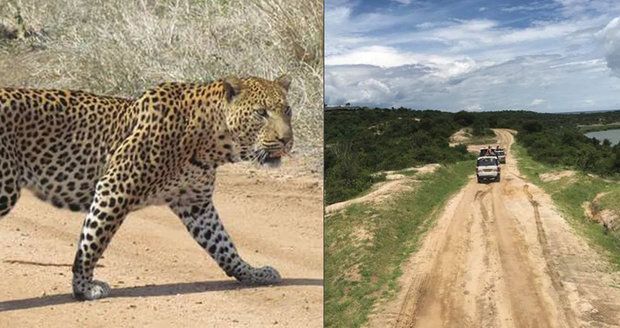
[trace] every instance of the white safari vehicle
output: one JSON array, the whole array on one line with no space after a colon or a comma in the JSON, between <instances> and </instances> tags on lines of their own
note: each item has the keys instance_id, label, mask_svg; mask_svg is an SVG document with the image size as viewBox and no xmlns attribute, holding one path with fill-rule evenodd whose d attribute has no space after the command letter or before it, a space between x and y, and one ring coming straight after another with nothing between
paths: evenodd
<instances>
[{"instance_id":1,"label":"white safari vehicle","mask_svg":"<svg viewBox=\"0 0 620 328\"><path fill-rule=\"evenodd\" d=\"M492 180L498 182L500 181L500 174L501 172L499 160L496 156L482 156L477 158L476 172L478 184L484 180Z\"/></svg>"},{"instance_id":2,"label":"white safari vehicle","mask_svg":"<svg viewBox=\"0 0 620 328\"><path fill-rule=\"evenodd\" d=\"M505 164L506 162L506 155L505 150L500 148L495 151L495 153L498 159L501 164Z\"/></svg>"}]
</instances>

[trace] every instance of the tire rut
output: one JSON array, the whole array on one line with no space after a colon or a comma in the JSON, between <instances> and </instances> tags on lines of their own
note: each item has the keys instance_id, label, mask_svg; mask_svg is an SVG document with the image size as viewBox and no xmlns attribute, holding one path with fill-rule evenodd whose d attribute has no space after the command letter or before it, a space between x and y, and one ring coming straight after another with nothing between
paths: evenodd
<instances>
[{"instance_id":1,"label":"tire rut","mask_svg":"<svg viewBox=\"0 0 620 328\"><path fill-rule=\"evenodd\" d=\"M369 327L503 327L510 328L533 327L620 327L620 288L620 275L610 271L601 257L581 236L577 235L557 210L550 197L520 174L514 157L508 152L507 164L502 165L502 182L489 184L477 184L473 175L468 184L449 201L434 226L425 237L422 245L403 268L404 274L400 281L406 292L398 294L395 300L382 306L388 311L378 310L372 317ZM508 131L499 129L496 132L502 145L509 150L514 138ZM399 309L398 315L382 316L385 312L394 313L393 309Z\"/></svg>"},{"instance_id":2,"label":"tire rut","mask_svg":"<svg viewBox=\"0 0 620 328\"><path fill-rule=\"evenodd\" d=\"M558 293L562 288L557 273L548 267L549 255L543 228L537 206L526 199L524 194L515 188L522 180L510 155L511 166L506 165L507 176L499 183L479 184L474 181L475 177L451 200L438 221L435 231L430 232L414 263L418 266L409 285L394 326L402 327L574 327L575 320L563 293ZM524 230L522 219L514 216L521 214L508 210L503 203L515 197L521 199L525 206L522 210L534 214L535 219L528 222L528 228ZM513 138L497 133L506 147L510 146ZM531 239L524 234L530 230L537 231L537 238ZM533 241L539 243L532 250L528 243ZM544 252L542 257L539 248Z\"/></svg>"},{"instance_id":3,"label":"tire rut","mask_svg":"<svg viewBox=\"0 0 620 328\"><path fill-rule=\"evenodd\" d=\"M568 302L568 295L564 289L561 282L561 278L558 271L548 264L552 262L552 256L550 252L546 235L541 219L540 211L539 207L540 205L529 190L529 185L525 183L523 190L532 206L537 230L537 236L538 242L541 246L543 255L545 259L545 270L551 279L554 289L561 294L560 300L562 304L563 313L569 327L578 327L577 319Z\"/></svg>"}]
</instances>

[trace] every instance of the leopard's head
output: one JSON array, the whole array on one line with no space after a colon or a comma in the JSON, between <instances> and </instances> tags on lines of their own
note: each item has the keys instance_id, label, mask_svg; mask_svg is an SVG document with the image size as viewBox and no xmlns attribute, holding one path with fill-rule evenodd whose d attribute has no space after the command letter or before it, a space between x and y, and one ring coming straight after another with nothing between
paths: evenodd
<instances>
[{"instance_id":1,"label":"leopard's head","mask_svg":"<svg viewBox=\"0 0 620 328\"><path fill-rule=\"evenodd\" d=\"M287 101L287 96L291 80L289 76L284 75L274 80L268 80L256 77L250 77L241 79L233 77L224 78L225 93L227 98L226 124L238 146L241 160L251 161L271 167L276 167L280 165L282 157L291 151L293 144L293 131L291 123L292 111Z\"/></svg>"}]
</instances>

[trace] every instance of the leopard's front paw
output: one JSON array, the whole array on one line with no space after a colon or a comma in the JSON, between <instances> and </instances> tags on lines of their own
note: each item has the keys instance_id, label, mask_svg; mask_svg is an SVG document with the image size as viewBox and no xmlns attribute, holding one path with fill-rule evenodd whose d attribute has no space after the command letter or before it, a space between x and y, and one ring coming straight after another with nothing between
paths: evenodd
<instances>
[{"instance_id":1,"label":"leopard's front paw","mask_svg":"<svg viewBox=\"0 0 620 328\"><path fill-rule=\"evenodd\" d=\"M92 280L94 281L84 283L84 286L74 286L73 290L73 294L76 299L81 300L94 300L104 298L110 295L111 290L110 286L106 283L98 280Z\"/></svg>"},{"instance_id":2,"label":"leopard's front paw","mask_svg":"<svg viewBox=\"0 0 620 328\"><path fill-rule=\"evenodd\" d=\"M249 268L249 270L242 275L237 278L240 282L251 284L264 285L276 284L282 281L281 277L277 270L269 266L265 266L260 268Z\"/></svg>"}]
</instances>

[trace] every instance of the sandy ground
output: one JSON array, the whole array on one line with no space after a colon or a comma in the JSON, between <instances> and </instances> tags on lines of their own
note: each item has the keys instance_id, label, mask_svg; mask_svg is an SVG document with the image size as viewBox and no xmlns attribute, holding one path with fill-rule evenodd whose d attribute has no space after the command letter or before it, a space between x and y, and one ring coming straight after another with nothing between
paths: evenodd
<instances>
[{"instance_id":1,"label":"sandy ground","mask_svg":"<svg viewBox=\"0 0 620 328\"><path fill-rule=\"evenodd\" d=\"M394 300L380 306L370 320L371 327L620 327L620 274L611 272L605 260L577 235L555 208L549 196L520 176L515 164L515 159L509 152L506 165L502 165L502 179L501 183L477 184L473 175L470 182L448 203L433 229L427 235L421 248L406 264L400 281L401 291ZM506 130L498 130L500 143L508 149L514 137Z\"/></svg>"},{"instance_id":2,"label":"sandy ground","mask_svg":"<svg viewBox=\"0 0 620 328\"><path fill-rule=\"evenodd\" d=\"M0 327L229 327L323 327L323 277L322 188L319 176L296 177L289 171L249 171L235 166L224 166L219 174L215 202L226 226L242 256L250 263L256 265L271 265L279 270L284 280L281 285L264 287L243 286L225 275L211 259L194 241L174 214L166 207L151 207L132 213L126 220L100 262L101 267L96 270L96 277L109 283L113 288L111 298L91 302L75 302L70 295L71 267L78 235L84 215L56 209L25 192L16 209L0 222Z\"/></svg>"},{"instance_id":3,"label":"sandy ground","mask_svg":"<svg viewBox=\"0 0 620 328\"><path fill-rule=\"evenodd\" d=\"M560 180L564 178L571 178L575 176L576 172L577 171L569 170L564 170L562 171L545 173L538 175L540 179L545 182L554 181Z\"/></svg>"},{"instance_id":4,"label":"sandy ground","mask_svg":"<svg viewBox=\"0 0 620 328\"><path fill-rule=\"evenodd\" d=\"M471 134L467 132L465 128L459 130L452 135L449 140L449 144L451 147L455 146L459 144L465 143L470 140L471 136Z\"/></svg>"}]
</instances>

